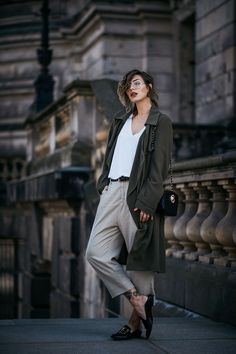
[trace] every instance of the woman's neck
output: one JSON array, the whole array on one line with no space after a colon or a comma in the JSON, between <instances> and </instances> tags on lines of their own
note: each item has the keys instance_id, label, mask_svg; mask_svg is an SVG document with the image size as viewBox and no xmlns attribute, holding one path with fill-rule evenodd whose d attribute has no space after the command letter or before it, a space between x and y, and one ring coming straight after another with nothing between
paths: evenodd
<instances>
[{"instance_id":1,"label":"woman's neck","mask_svg":"<svg viewBox=\"0 0 236 354\"><path fill-rule=\"evenodd\" d=\"M147 99L146 99L136 103L137 113L137 115L143 117L141 116L145 116L150 113L149 112L151 108L151 102L149 98Z\"/></svg>"}]
</instances>

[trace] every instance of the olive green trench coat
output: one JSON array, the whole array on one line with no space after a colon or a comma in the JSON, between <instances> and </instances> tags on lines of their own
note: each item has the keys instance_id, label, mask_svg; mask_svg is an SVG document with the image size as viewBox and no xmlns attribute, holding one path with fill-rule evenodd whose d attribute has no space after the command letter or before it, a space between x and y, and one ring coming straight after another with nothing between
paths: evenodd
<instances>
[{"instance_id":1,"label":"olive green trench coat","mask_svg":"<svg viewBox=\"0 0 236 354\"><path fill-rule=\"evenodd\" d=\"M146 128L140 137L135 156L131 172L127 194L127 203L130 211L137 226L137 230L132 248L128 255L125 245L123 246L119 260L120 263L126 264L127 270L165 272L165 250L164 227L164 217L156 212L157 207L164 190L163 185L163 181L167 178L171 154L173 137L171 120L168 116L161 113L157 107L153 105L145 124ZM114 116L108 137L107 146L104 159L102 173L97 182L97 189L100 194L105 186L109 183L108 176L111 164L113 154L118 135L130 114L126 114ZM139 212L134 212L135 207L153 216L154 219L142 224L139 219Z\"/></svg>"}]
</instances>

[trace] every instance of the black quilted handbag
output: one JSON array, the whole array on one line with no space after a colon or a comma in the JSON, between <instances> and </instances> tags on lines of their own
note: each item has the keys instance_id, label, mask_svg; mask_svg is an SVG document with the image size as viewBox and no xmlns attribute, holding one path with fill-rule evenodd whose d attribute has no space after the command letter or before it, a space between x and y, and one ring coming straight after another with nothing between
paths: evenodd
<instances>
[{"instance_id":1,"label":"black quilted handbag","mask_svg":"<svg viewBox=\"0 0 236 354\"><path fill-rule=\"evenodd\" d=\"M172 164L172 160L171 158L170 165L170 173L171 183L170 190L165 190L161 198L157 208L157 212L162 214L166 216L175 216L177 215L178 203L178 197L177 193L173 190L173 181Z\"/></svg>"},{"instance_id":2,"label":"black quilted handbag","mask_svg":"<svg viewBox=\"0 0 236 354\"><path fill-rule=\"evenodd\" d=\"M177 215L178 203L178 197L177 193L172 190L165 190L158 205L157 212L162 214L166 216L175 216Z\"/></svg>"}]
</instances>

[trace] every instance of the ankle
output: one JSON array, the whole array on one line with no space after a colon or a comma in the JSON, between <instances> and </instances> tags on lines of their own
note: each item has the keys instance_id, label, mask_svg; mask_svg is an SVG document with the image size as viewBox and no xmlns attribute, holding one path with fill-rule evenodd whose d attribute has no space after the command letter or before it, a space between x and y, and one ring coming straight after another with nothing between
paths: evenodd
<instances>
[{"instance_id":1,"label":"ankle","mask_svg":"<svg viewBox=\"0 0 236 354\"><path fill-rule=\"evenodd\" d=\"M135 288L134 290L130 290L124 293L125 296L129 301L133 298L131 297L136 297L140 295Z\"/></svg>"},{"instance_id":2,"label":"ankle","mask_svg":"<svg viewBox=\"0 0 236 354\"><path fill-rule=\"evenodd\" d=\"M128 325L131 329L132 332L138 329L141 329L141 322L140 321L136 322L137 323L131 322L129 320Z\"/></svg>"}]
</instances>

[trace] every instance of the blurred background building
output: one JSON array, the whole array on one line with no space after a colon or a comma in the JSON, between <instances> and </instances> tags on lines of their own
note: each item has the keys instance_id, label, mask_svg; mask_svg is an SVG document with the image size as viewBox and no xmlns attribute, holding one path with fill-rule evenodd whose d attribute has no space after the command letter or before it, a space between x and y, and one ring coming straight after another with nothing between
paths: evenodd
<instances>
[{"instance_id":1,"label":"blurred background building","mask_svg":"<svg viewBox=\"0 0 236 354\"><path fill-rule=\"evenodd\" d=\"M98 199L93 187L101 167L109 125L114 114L122 109L116 94L117 81L129 70L136 68L146 71L154 76L159 95L160 109L171 117L174 125L174 183L180 198L178 216L165 219L167 272L157 276L157 295L160 301L157 312L169 316L167 303L218 320L236 324L236 189L235 185L236 173L236 98L236 35L235 1L231 0L168 0L150 1L30 0L1 0L0 6L0 241L0 318L45 317L100 317L116 315L126 310L118 300L112 300L84 259L84 255Z\"/></svg>"}]
</instances>

